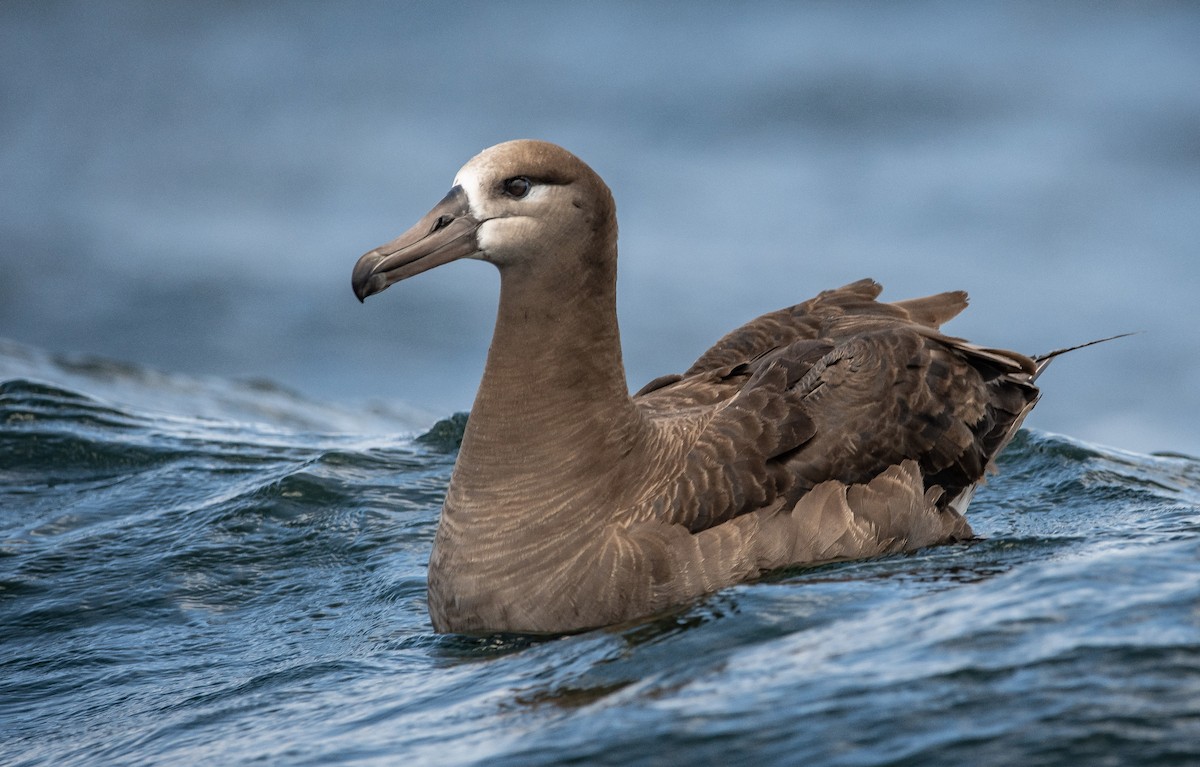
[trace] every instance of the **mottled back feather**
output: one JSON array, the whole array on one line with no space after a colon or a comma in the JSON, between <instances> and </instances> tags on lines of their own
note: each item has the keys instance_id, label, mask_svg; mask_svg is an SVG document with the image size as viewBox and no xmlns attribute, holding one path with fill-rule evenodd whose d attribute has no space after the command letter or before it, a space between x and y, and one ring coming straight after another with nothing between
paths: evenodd
<instances>
[{"instance_id":1,"label":"mottled back feather","mask_svg":"<svg viewBox=\"0 0 1200 767\"><path fill-rule=\"evenodd\" d=\"M641 515L700 530L781 500L792 505L821 482L833 480L849 485L866 483L890 467L912 458L917 463L926 489L937 489L936 504L943 509L981 479L995 454L1037 398L1033 360L1012 352L982 348L940 333L937 327L967 306L964 292L952 292L895 303L878 302L879 284L863 280L758 318L725 336L683 374L657 378L636 395L637 405L668 434L687 433L688 457L668 486L656 488L652 511ZM714 483L713 475L728 477Z\"/></svg>"}]
</instances>

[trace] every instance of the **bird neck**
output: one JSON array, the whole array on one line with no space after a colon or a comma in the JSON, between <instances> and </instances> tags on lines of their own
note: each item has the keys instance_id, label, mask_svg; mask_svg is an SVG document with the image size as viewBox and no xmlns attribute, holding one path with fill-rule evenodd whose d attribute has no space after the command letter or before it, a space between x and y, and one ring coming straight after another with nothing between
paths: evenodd
<instances>
[{"instance_id":1,"label":"bird neck","mask_svg":"<svg viewBox=\"0 0 1200 767\"><path fill-rule=\"evenodd\" d=\"M498 315L483 378L472 409L447 500L447 507L469 504L493 508L504 503L506 492L527 503L538 483L563 484L585 475L594 464L614 465L628 454L642 424L628 391L622 360L615 302L615 247L611 257L599 263L578 261L575 269L538 270L519 266L502 267Z\"/></svg>"}]
</instances>

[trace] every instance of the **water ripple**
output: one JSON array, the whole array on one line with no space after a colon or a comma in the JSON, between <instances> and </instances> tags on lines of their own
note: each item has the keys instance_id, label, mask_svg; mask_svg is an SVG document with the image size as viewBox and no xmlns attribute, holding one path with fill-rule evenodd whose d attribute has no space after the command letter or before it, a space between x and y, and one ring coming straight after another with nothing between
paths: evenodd
<instances>
[{"instance_id":1,"label":"water ripple","mask_svg":"<svg viewBox=\"0 0 1200 767\"><path fill-rule=\"evenodd\" d=\"M223 419L191 419L106 404L75 391L22 379L0 384L0 504L0 719L8 760L19 764L164 763L391 763L399 754L416 763L613 764L653 761L726 763L731 743L758 763L950 764L1183 763L1200 758L1200 463L1183 456L1138 456L1035 432L1021 432L971 510L980 540L898 556L791 570L730 589L645 621L565 638L437 636L428 624L424 567L464 419L447 419L425 438L366 437Z\"/></svg>"}]
</instances>

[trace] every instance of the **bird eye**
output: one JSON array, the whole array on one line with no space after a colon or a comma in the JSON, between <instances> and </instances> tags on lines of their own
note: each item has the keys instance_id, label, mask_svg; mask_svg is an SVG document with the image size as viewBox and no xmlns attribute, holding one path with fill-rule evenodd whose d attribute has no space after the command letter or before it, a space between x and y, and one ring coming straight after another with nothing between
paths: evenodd
<instances>
[{"instance_id":1,"label":"bird eye","mask_svg":"<svg viewBox=\"0 0 1200 767\"><path fill-rule=\"evenodd\" d=\"M526 196L532 188L532 184L528 178L524 177L513 177L504 181L502 187L505 194L516 199L520 199Z\"/></svg>"}]
</instances>

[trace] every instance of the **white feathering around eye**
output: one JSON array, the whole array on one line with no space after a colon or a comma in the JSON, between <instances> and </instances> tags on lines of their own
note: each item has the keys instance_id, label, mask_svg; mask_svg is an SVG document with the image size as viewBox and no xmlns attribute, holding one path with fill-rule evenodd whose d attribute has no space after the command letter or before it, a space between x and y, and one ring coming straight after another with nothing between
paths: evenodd
<instances>
[{"instance_id":1,"label":"white feathering around eye","mask_svg":"<svg viewBox=\"0 0 1200 767\"><path fill-rule=\"evenodd\" d=\"M487 220L480 224L476 230L476 240L478 249L476 257L485 260L490 260L490 256L486 255L492 252L501 241L496 239L496 233L494 224L494 220Z\"/></svg>"},{"instance_id":2,"label":"white feathering around eye","mask_svg":"<svg viewBox=\"0 0 1200 767\"><path fill-rule=\"evenodd\" d=\"M528 193L521 199L527 201L536 200L548 193L551 185L534 181L531 181L531 185Z\"/></svg>"},{"instance_id":3,"label":"white feathering around eye","mask_svg":"<svg viewBox=\"0 0 1200 767\"><path fill-rule=\"evenodd\" d=\"M509 260L514 251L526 251L536 234L538 221L554 214L554 209L562 202L554 199L557 185L530 179L530 188L527 194L519 198L503 192L502 187L505 180L519 176L529 176L521 171L524 164L503 156L511 147L501 145L484 151L466 163L457 173L453 183L461 188L466 197L470 215L479 222L475 233L478 250L472 258L499 263Z\"/></svg>"},{"instance_id":4,"label":"white feathering around eye","mask_svg":"<svg viewBox=\"0 0 1200 767\"><path fill-rule=\"evenodd\" d=\"M453 184L462 188L467 198L470 214L478 220L482 221L486 216L480 205L480 201L486 198L477 169L468 164L461 169L454 179Z\"/></svg>"}]
</instances>

